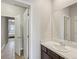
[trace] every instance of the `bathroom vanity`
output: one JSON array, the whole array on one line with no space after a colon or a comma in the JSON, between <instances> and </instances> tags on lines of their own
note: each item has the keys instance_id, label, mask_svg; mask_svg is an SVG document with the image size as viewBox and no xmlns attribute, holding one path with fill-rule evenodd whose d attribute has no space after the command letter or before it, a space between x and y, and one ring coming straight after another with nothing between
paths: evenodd
<instances>
[{"instance_id":1,"label":"bathroom vanity","mask_svg":"<svg viewBox=\"0 0 79 59\"><path fill-rule=\"evenodd\" d=\"M77 59L77 3L75 3L71 5L64 8L62 8L55 10L51 9L53 10L52 14L51 25L51 29L50 27L51 30L51 34L49 31L48 33L46 36L43 36L45 37L44 42L42 39L41 44L41 59ZM50 40L48 39L47 38L50 38ZM48 37L47 36L48 35Z\"/></svg>"},{"instance_id":2,"label":"bathroom vanity","mask_svg":"<svg viewBox=\"0 0 79 59\"><path fill-rule=\"evenodd\" d=\"M45 42L41 42L41 59L77 59L77 54L76 56L77 52L77 48L75 47L70 46L69 44L70 43L66 43L69 45L66 45L64 46L57 42L52 41L49 41ZM73 44L71 44L70 42L71 45L75 45Z\"/></svg>"},{"instance_id":3,"label":"bathroom vanity","mask_svg":"<svg viewBox=\"0 0 79 59\"><path fill-rule=\"evenodd\" d=\"M49 49L42 45L41 46L41 59L66 59L62 57Z\"/></svg>"}]
</instances>

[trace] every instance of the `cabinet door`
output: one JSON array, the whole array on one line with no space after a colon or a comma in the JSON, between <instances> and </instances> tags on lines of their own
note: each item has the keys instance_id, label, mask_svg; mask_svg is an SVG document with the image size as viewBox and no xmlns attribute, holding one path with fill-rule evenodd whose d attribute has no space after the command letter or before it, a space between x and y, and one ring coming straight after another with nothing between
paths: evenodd
<instances>
[{"instance_id":1,"label":"cabinet door","mask_svg":"<svg viewBox=\"0 0 79 59\"><path fill-rule=\"evenodd\" d=\"M53 59L59 59L59 55L58 55L54 52L48 49L47 50L47 54Z\"/></svg>"},{"instance_id":2,"label":"cabinet door","mask_svg":"<svg viewBox=\"0 0 79 59\"><path fill-rule=\"evenodd\" d=\"M58 59L66 59L60 56L60 58Z\"/></svg>"},{"instance_id":3,"label":"cabinet door","mask_svg":"<svg viewBox=\"0 0 79 59\"><path fill-rule=\"evenodd\" d=\"M53 59L43 51L41 51L41 59Z\"/></svg>"}]
</instances>

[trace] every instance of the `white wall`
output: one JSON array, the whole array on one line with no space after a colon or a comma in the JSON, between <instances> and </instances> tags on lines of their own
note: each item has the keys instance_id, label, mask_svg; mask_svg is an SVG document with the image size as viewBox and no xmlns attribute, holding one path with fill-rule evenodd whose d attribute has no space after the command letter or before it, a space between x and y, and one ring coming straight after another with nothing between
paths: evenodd
<instances>
[{"instance_id":1,"label":"white wall","mask_svg":"<svg viewBox=\"0 0 79 59\"><path fill-rule=\"evenodd\" d=\"M30 54L29 59L41 59L41 55L40 57L41 53L40 48L40 40L46 39L50 40L50 29L51 31L50 26L51 12L51 0L35 0L32 5L32 9L31 10L32 14L30 15L32 16L31 20L32 18L31 23L31 35L32 33L31 38L31 48L30 46L31 50L30 48Z\"/></svg>"},{"instance_id":2,"label":"white wall","mask_svg":"<svg viewBox=\"0 0 79 59\"><path fill-rule=\"evenodd\" d=\"M40 23L40 28L41 40L51 40L51 0L39 0L41 1L37 1L37 5L38 3L37 8L38 8L37 11L39 13L37 13L39 17Z\"/></svg>"},{"instance_id":3,"label":"white wall","mask_svg":"<svg viewBox=\"0 0 79 59\"><path fill-rule=\"evenodd\" d=\"M23 14L25 10L26 9L15 5L10 4L1 2L1 15L4 16L14 17L19 14Z\"/></svg>"},{"instance_id":4,"label":"white wall","mask_svg":"<svg viewBox=\"0 0 79 59\"><path fill-rule=\"evenodd\" d=\"M8 22L7 18L6 18L2 16L1 17L1 48L2 50L7 43L8 41Z\"/></svg>"}]
</instances>

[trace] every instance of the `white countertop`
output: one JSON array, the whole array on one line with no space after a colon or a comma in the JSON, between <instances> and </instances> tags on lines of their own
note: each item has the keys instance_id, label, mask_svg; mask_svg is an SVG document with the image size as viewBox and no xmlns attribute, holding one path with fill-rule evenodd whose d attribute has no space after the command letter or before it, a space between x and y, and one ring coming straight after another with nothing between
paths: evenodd
<instances>
[{"instance_id":1,"label":"white countertop","mask_svg":"<svg viewBox=\"0 0 79 59\"><path fill-rule=\"evenodd\" d=\"M62 57L64 57L66 59L77 59L77 48L72 47L68 46L66 46L67 48L67 50L63 49L63 46L61 45L58 47L56 47L59 43L52 41L48 41L46 42L41 42L42 45L46 47L52 51L53 51Z\"/></svg>"}]
</instances>

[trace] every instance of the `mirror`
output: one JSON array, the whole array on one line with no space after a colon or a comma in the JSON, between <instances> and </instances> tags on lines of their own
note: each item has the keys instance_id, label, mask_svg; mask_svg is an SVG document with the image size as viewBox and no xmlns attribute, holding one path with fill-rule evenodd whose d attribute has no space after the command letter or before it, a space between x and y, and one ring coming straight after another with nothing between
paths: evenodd
<instances>
[{"instance_id":1,"label":"mirror","mask_svg":"<svg viewBox=\"0 0 79 59\"><path fill-rule=\"evenodd\" d=\"M65 40L69 40L72 41L77 42L77 4L74 4L66 8L70 9L69 10L69 16L64 16L64 38Z\"/></svg>"},{"instance_id":2,"label":"mirror","mask_svg":"<svg viewBox=\"0 0 79 59\"><path fill-rule=\"evenodd\" d=\"M77 3L74 4L60 10L58 10L54 12L53 13L52 26L52 34L53 32L52 36L54 41L56 39L61 40L65 40L70 41L77 42Z\"/></svg>"}]
</instances>

